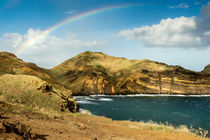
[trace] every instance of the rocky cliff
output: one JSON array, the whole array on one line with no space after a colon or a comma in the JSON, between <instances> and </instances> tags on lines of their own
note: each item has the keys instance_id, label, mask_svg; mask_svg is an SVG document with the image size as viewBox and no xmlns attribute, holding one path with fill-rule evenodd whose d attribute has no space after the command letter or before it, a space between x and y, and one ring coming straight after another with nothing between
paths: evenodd
<instances>
[{"instance_id":1,"label":"rocky cliff","mask_svg":"<svg viewBox=\"0 0 210 140\"><path fill-rule=\"evenodd\" d=\"M210 94L210 74L207 72L196 72L185 69L179 66L172 66L162 63L152 61L148 60L128 60L128 59L109 56L102 53L85 52L66 61L50 70L53 77L57 82L71 89L74 95L104 94L138 94L143 93L162 94Z\"/></svg>"}]
</instances>

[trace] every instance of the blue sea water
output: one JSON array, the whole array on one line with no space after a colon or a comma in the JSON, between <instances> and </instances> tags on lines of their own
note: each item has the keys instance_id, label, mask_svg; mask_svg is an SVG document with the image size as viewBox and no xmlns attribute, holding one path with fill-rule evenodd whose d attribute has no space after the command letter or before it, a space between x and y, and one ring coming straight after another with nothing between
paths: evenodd
<instances>
[{"instance_id":1,"label":"blue sea water","mask_svg":"<svg viewBox=\"0 0 210 140\"><path fill-rule=\"evenodd\" d=\"M200 127L210 132L210 97L203 97L195 96L197 97L181 96L148 96L143 96L79 96L75 97L79 104L80 108L88 110L93 114L101 116L105 116L114 120L119 120L142 121L148 121L152 120L152 121L160 123L164 123L168 122L170 124L175 125L173 126L185 125L189 127L191 126L196 129ZM208 137L210 136L208 133Z\"/></svg>"}]
</instances>

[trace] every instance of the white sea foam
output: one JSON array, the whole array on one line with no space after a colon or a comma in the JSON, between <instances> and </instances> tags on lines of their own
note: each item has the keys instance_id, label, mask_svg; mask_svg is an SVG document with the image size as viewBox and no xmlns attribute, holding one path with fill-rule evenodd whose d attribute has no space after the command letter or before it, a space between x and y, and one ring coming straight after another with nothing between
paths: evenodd
<instances>
[{"instance_id":1,"label":"white sea foam","mask_svg":"<svg viewBox=\"0 0 210 140\"><path fill-rule=\"evenodd\" d=\"M101 96L95 95L94 96L92 95L90 96L74 96L74 99L79 100L77 101L81 100L94 101L113 101L113 99L109 98L102 98L102 96ZM105 95L103 96L104 97L107 95Z\"/></svg>"},{"instance_id":2,"label":"white sea foam","mask_svg":"<svg viewBox=\"0 0 210 140\"><path fill-rule=\"evenodd\" d=\"M113 99L107 98L101 98L97 100L101 101L113 101Z\"/></svg>"},{"instance_id":3,"label":"white sea foam","mask_svg":"<svg viewBox=\"0 0 210 140\"><path fill-rule=\"evenodd\" d=\"M103 95L99 94L101 95L97 95L83 96L74 96L74 97L79 104L98 104L93 101L113 101L115 100L107 97L210 97L210 95L185 95L177 94L179 95L169 94L142 94L126 95Z\"/></svg>"},{"instance_id":4,"label":"white sea foam","mask_svg":"<svg viewBox=\"0 0 210 140\"><path fill-rule=\"evenodd\" d=\"M189 95L175 94L138 94L124 95L103 95L99 94L101 95L92 95L90 96L97 97L159 97L159 96L163 97L161 96L166 97L168 96L173 97L210 97L210 95Z\"/></svg>"},{"instance_id":5,"label":"white sea foam","mask_svg":"<svg viewBox=\"0 0 210 140\"><path fill-rule=\"evenodd\" d=\"M79 111L82 115L83 114L92 115L92 113L88 110L80 108Z\"/></svg>"},{"instance_id":6,"label":"white sea foam","mask_svg":"<svg viewBox=\"0 0 210 140\"><path fill-rule=\"evenodd\" d=\"M97 104L97 103L86 100L78 100L76 101L80 104Z\"/></svg>"}]
</instances>

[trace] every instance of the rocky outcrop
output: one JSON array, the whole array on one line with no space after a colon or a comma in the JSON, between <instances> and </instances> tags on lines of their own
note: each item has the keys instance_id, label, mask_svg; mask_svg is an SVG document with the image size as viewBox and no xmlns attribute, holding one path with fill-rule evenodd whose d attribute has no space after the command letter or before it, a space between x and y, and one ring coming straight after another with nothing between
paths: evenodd
<instances>
[{"instance_id":1,"label":"rocky outcrop","mask_svg":"<svg viewBox=\"0 0 210 140\"><path fill-rule=\"evenodd\" d=\"M74 57L51 69L52 74L54 79L59 83L71 89L74 95L104 94L142 94L146 93L159 94L210 94L210 74L203 72L196 72L185 69L179 66L172 66L162 63L152 61L148 60L130 60L123 58L119 58L106 55L102 53L85 52Z\"/></svg>"}]
</instances>

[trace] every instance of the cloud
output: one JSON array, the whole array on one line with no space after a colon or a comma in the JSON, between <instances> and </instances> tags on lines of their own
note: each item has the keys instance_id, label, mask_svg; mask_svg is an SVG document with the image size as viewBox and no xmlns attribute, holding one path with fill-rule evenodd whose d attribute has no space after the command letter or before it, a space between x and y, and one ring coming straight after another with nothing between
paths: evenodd
<instances>
[{"instance_id":1,"label":"cloud","mask_svg":"<svg viewBox=\"0 0 210 140\"><path fill-rule=\"evenodd\" d=\"M161 20L160 23L152 25L153 26L145 26L127 30L124 30L119 33L119 36L124 37L128 39L132 39L137 40L144 44L146 46L155 47L175 47L186 48L193 47L199 49L205 48L210 46L210 3L208 3L208 5L202 7L200 17L184 17L184 16L177 18L172 19L170 18Z\"/></svg>"},{"instance_id":2,"label":"cloud","mask_svg":"<svg viewBox=\"0 0 210 140\"><path fill-rule=\"evenodd\" d=\"M68 56L71 51L78 49L88 49L100 47L106 47L108 43L107 41L95 41L97 40L89 41L85 41L78 39L77 35L72 33L69 33L62 37L60 37L49 35L45 36L40 39L37 40L33 43L26 43L29 42L33 42L34 38L36 38L44 32L38 29L34 29L30 28L25 34L13 33L5 33L0 39L0 50L2 51L6 51L13 52L13 53L24 45L28 44L27 45L27 46L22 53L21 51L21 56L32 60L28 60L43 66L45 66L49 67L58 63L55 62L63 62L60 60L64 60L69 58Z\"/></svg>"},{"instance_id":3,"label":"cloud","mask_svg":"<svg viewBox=\"0 0 210 140\"><path fill-rule=\"evenodd\" d=\"M189 8L190 6L189 5L184 3L180 3L180 4L172 6L169 6L169 8Z\"/></svg>"}]
</instances>

